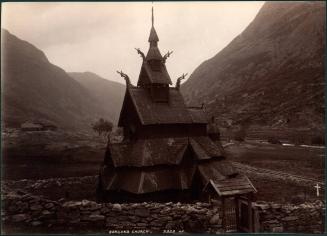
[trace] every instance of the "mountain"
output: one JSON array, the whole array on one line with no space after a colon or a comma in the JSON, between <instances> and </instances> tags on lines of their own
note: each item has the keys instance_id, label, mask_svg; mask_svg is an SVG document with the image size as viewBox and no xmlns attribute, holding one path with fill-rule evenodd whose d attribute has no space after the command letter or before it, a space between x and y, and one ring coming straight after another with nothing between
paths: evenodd
<instances>
[{"instance_id":1,"label":"mountain","mask_svg":"<svg viewBox=\"0 0 327 236\"><path fill-rule=\"evenodd\" d=\"M90 124L101 117L111 120L113 117L106 116L107 112L103 109L102 104L96 97L91 94L89 90L68 75L64 70L57 66L50 63L45 54L40 50L31 44L18 38L10 33L6 30L2 29L2 38L1 42L2 52L2 68L1 72L2 84L2 117L5 127L18 127L25 121L36 121L48 122L54 124L60 128L67 129L79 129L90 130Z\"/></svg>"},{"instance_id":2,"label":"mountain","mask_svg":"<svg viewBox=\"0 0 327 236\"><path fill-rule=\"evenodd\" d=\"M125 85L105 79L94 73L90 72L82 72L84 73L76 72L70 72L69 75L81 84L92 94L93 94L100 103L100 106L104 108L107 114L107 117L111 117L114 122L118 122L120 112L122 105L125 92Z\"/></svg>"},{"instance_id":3,"label":"mountain","mask_svg":"<svg viewBox=\"0 0 327 236\"><path fill-rule=\"evenodd\" d=\"M193 105L204 101L207 113L216 116L222 127L230 127L234 125L302 129L324 129L324 93L325 17L325 2L266 2L260 10L255 18L243 32L212 58L202 63L182 86L182 91L187 102Z\"/></svg>"}]
</instances>

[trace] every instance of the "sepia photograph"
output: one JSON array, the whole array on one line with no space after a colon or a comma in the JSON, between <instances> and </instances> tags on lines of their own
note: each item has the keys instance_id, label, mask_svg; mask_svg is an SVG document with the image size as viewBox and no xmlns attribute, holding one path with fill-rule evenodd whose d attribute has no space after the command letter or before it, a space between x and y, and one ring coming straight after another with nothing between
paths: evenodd
<instances>
[{"instance_id":1,"label":"sepia photograph","mask_svg":"<svg viewBox=\"0 0 327 236\"><path fill-rule=\"evenodd\" d=\"M11 235L24 234L186 234L285 233L322 235L326 233L325 204L325 87L326 1L177 1L109 2L1 2L1 234Z\"/></svg>"}]
</instances>

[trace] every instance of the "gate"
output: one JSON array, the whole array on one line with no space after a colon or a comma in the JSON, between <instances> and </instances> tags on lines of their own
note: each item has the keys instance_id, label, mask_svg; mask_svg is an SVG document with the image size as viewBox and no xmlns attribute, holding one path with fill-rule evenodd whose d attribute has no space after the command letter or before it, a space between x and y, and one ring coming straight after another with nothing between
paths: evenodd
<instances>
[{"instance_id":1,"label":"gate","mask_svg":"<svg viewBox=\"0 0 327 236\"><path fill-rule=\"evenodd\" d=\"M237 232L237 220L236 211L234 206L227 206L225 210L226 224L225 228L226 232Z\"/></svg>"},{"instance_id":2,"label":"gate","mask_svg":"<svg viewBox=\"0 0 327 236\"><path fill-rule=\"evenodd\" d=\"M258 215L256 211L252 207L252 203L249 199L240 197L242 198L226 198L222 199L222 204L219 208L219 215L222 216L222 225L225 232L258 232L260 225Z\"/></svg>"},{"instance_id":3,"label":"gate","mask_svg":"<svg viewBox=\"0 0 327 236\"><path fill-rule=\"evenodd\" d=\"M235 203L233 199L225 198L222 203L222 205L219 209L219 215L222 216L222 225L225 232L236 232L238 231L237 222L237 210L235 206Z\"/></svg>"},{"instance_id":4,"label":"gate","mask_svg":"<svg viewBox=\"0 0 327 236\"><path fill-rule=\"evenodd\" d=\"M257 210L253 209L252 204L252 203L249 199L243 198L241 198L237 200L238 214L237 212L238 222L238 227L239 231L244 232L258 232L260 228L259 216Z\"/></svg>"}]
</instances>

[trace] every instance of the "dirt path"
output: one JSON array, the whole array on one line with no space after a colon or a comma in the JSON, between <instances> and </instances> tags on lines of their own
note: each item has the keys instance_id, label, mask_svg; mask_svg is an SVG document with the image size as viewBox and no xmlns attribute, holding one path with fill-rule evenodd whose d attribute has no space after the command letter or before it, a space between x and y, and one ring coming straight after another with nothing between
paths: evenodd
<instances>
[{"instance_id":1,"label":"dirt path","mask_svg":"<svg viewBox=\"0 0 327 236\"><path fill-rule=\"evenodd\" d=\"M322 185L324 186L325 184L323 180L320 180L301 176L287 173L286 172L276 171L268 169L261 168L255 167L237 162L232 162L233 166L238 169L242 172L246 174L269 177L269 178L280 179L285 180L292 181L305 185L309 185L307 184L313 185L317 184Z\"/></svg>"}]
</instances>

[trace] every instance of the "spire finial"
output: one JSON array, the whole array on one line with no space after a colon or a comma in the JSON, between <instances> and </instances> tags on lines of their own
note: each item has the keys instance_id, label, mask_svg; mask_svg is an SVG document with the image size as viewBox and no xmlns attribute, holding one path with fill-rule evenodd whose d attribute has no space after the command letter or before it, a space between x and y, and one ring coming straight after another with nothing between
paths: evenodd
<instances>
[{"instance_id":1,"label":"spire finial","mask_svg":"<svg viewBox=\"0 0 327 236\"><path fill-rule=\"evenodd\" d=\"M152 28L154 25L154 18L153 5L152 6Z\"/></svg>"}]
</instances>

